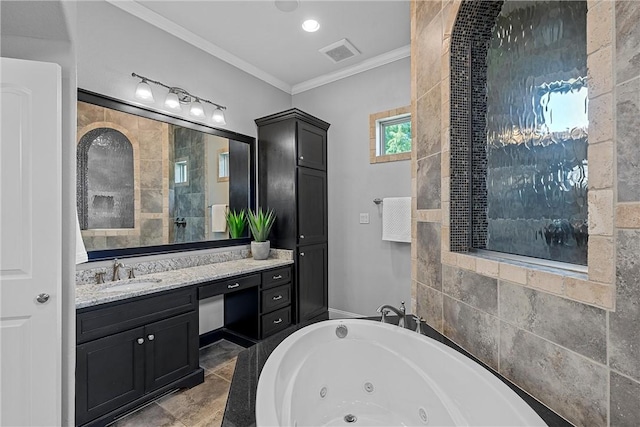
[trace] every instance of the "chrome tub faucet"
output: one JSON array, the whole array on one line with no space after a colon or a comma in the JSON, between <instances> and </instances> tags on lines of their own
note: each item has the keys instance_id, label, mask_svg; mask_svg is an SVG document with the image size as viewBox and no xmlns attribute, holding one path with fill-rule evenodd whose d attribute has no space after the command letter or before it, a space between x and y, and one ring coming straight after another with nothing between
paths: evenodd
<instances>
[{"instance_id":1,"label":"chrome tub faucet","mask_svg":"<svg viewBox=\"0 0 640 427\"><path fill-rule=\"evenodd\" d=\"M398 325L400 327L407 327L405 302L403 300L399 309L394 307L390 305L385 304L378 307L377 312L381 313L381 323L388 323L386 318L386 314L390 311L394 312L399 318Z\"/></svg>"}]
</instances>

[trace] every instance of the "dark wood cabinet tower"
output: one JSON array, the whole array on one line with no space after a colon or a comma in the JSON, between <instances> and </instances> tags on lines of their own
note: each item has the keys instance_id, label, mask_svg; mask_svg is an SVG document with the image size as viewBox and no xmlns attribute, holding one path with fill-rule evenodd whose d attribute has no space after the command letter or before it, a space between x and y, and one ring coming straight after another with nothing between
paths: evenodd
<instances>
[{"instance_id":1,"label":"dark wood cabinet tower","mask_svg":"<svg viewBox=\"0 0 640 427\"><path fill-rule=\"evenodd\" d=\"M327 201L327 131L330 124L295 108L255 120L258 127L258 168L259 206L273 208L278 215L270 236L272 247L294 250L296 278L294 299L296 323L327 315L328 301L327 226L328 222Z\"/></svg>"}]
</instances>

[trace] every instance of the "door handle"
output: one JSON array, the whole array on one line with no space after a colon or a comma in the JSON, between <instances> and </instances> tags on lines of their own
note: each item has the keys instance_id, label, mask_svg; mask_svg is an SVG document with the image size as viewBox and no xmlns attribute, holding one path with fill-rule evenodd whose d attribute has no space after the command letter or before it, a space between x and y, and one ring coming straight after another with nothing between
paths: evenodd
<instances>
[{"instance_id":1,"label":"door handle","mask_svg":"<svg viewBox=\"0 0 640 427\"><path fill-rule=\"evenodd\" d=\"M50 295L46 293L41 293L37 295L36 300L38 303L43 304L47 302L50 298Z\"/></svg>"},{"instance_id":2,"label":"door handle","mask_svg":"<svg viewBox=\"0 0 640 427\"><path fill-rule=\"evenodd\" d=\"M272 299L273 301L277 301L281 299L282 299L282 295L276 295L278 296L274 296Z\"/></svg>"},{"instance_id":3,"label":"door handle","mask_svg":"<svg viewBox=\"0 0 640 427\"><path fill-rule=\"evenodd\" d=\"M241 285L238 283L236 283L232 285L228 285L228 289L233 289L238 287Z\"/></svg>"}]
</instances>

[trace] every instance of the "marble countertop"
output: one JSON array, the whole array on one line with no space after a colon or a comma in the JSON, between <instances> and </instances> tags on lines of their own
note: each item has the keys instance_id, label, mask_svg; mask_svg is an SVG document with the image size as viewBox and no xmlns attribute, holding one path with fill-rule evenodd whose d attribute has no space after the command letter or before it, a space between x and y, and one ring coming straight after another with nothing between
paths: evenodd
<instances>
[{"instance_id":1,"label":"marble countertop","mask_svg":"<svg viewBox=\"0 0 640 427\"><path fill-rule=\"evenodd\" d=\"M291 259L278 259L256 260L252 258L244 259L222 262L143 275L133 279L122 280L114 282L110 281L103 284L85 284L76 286L76 309L88 307L129 298L198 284L206 282L293 264ZM115 286L122 289L117 291L112 291L108 289Z\"/></svg>"}]
</instances>

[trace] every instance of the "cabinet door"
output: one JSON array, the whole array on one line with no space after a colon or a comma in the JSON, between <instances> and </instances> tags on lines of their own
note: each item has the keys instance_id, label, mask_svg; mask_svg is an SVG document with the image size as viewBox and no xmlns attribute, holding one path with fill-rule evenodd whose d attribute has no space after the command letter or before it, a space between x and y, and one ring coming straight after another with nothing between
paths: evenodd
<instances>
[{"instance_id":1,"label":"cabinet door","mask_svg":"<svg viewBox=\"0 0 640 427\"><path fill-rule=\"evenodd\" d=\"M326 172L319 171L305 168L298 168L297 174L298 184L298 235L297 240L298 244L303 245L318 243L323 243L327 241L327 191Z\"/></svg>"},{"instance_id":2,"label":"cabinet door","mask_svg":"<svg viewBox=\"0 0 640 427\"><path fill-rule=\"evenodd\" d=\"M118 408L144 395L144 355L145 347L144 328L137 328L82 344L77 346L76 377L76 424L80 425Z\"/></svg>"},{"instance_id":3,"label":"cabinet door","mask_svg":"<svg viewBox=\"0 0 640 427\"><path fill-rule=\"evenodd\" d=\"M297 146L298 166L302 166L320 170L326 171L327 160L326 131L301 121L297 121Z\"/></svg>"},{"instance_id":4,"label":"cabinet door","mask_svg":"<svg viewBox=\"0 0 640 427\"><path fill-rule=\"evenodd\" d=\"M198 368L198 317L197 312L191 312L151 324L145 327L146 392L151 391L170 383L192 372Z\"/></svg>"},{"instance_id":5,"label":"cabinet door","mask_svg":"<svg viewBox=\"0 0 640 427\"><path fill-rule=\"evenodd\" d=\"M328 308L327 271L327 244L319 244L321 245L300 246L298 253L298 305L299 321L303 321L311 319L326 312Z\"/></svg>"}]
</instances>

